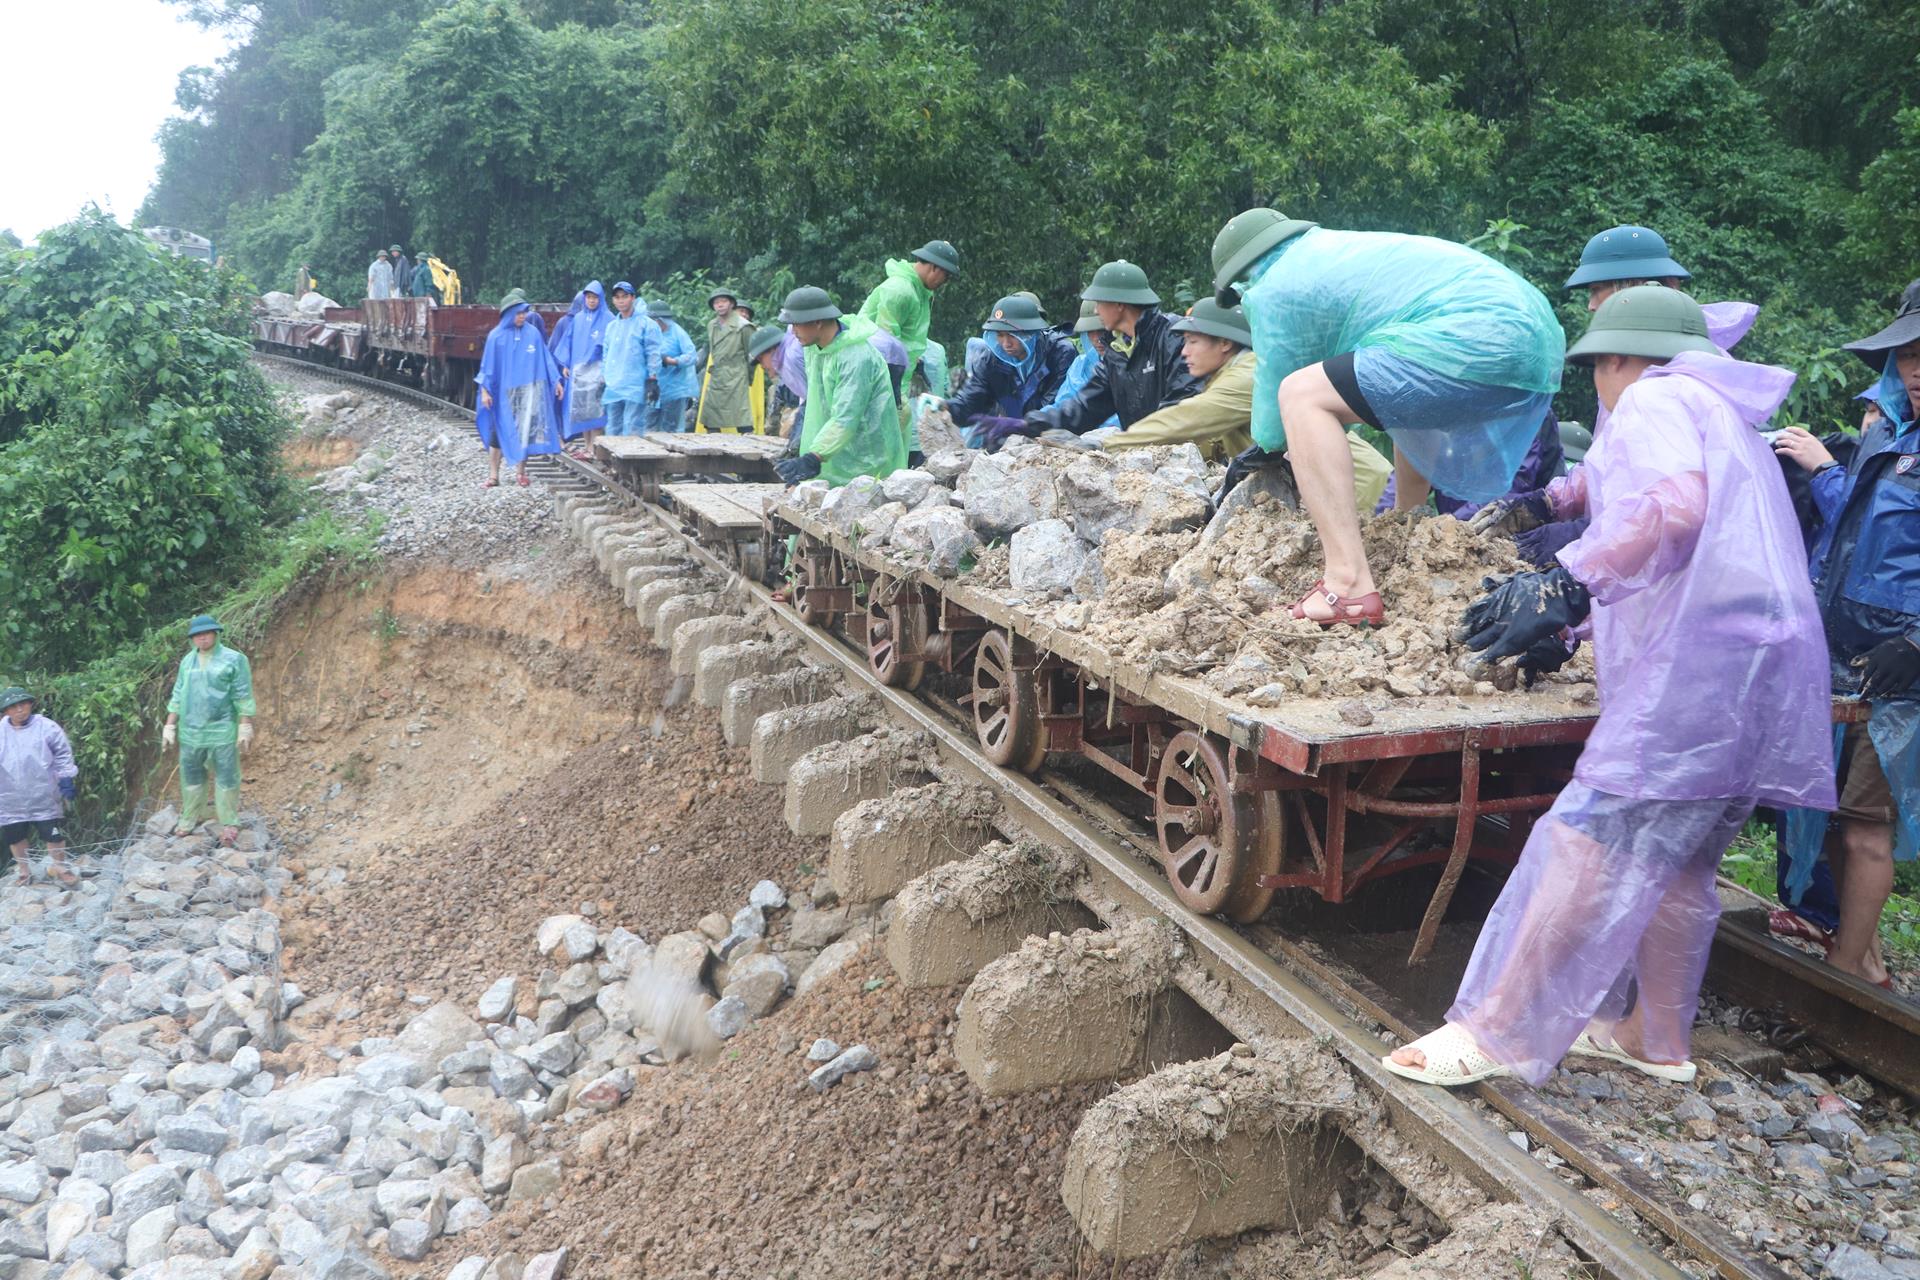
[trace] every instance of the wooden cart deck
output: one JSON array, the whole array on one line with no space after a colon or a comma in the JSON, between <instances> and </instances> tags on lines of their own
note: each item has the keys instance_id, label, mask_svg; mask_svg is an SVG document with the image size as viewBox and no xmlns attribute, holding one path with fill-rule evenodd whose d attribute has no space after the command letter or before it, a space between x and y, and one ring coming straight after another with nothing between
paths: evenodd
<instances>
[{"instance_id":1,"label":"wooden cart deck","mask_svg":"<svg viewBox=\"0 0 1920 1280\"><path fill-rule=\"evenodd\" d=\"M784 494L786 486L776 483L676 483L660 486L661 499L686 523L692 527L701 542L723 553L744 574L757 580L764 577L766 514L769 503Z\"/></svg>"},{"instance_id":2,"label":"wooden cart deck","mask_svg":"<svg viewBox=\"0 0 1920 1280\"><path fill-rule=\"evenodd\" d=\"M660 433L637 436L600 436L595 445L596 460L649 501L657 496L659 487L668 477L734 476L745 482L768 482L776 479L774 463L785 454L787 442L781 437L709 433Z\"/></svg>"}]
</instances>

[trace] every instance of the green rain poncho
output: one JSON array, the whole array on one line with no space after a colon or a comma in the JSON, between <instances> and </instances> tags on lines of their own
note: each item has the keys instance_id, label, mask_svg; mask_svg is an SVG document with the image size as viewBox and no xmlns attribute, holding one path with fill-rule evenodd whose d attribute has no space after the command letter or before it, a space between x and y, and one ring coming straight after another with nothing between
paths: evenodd
<instances>
[{"instance_id":1,"label":"green rain poncho","mask_svg":"<svg viewBox=\"0 0 1920 1280\"><path fill-rule=\"evenodd\" d=\"M898 339L906 349L909 370L919 365L928 343L932 294L920 279L911 260L889 259L885 265L886 279L871 292L860 309L859 316ZM944 390L936 388L936 394L944 394Z\"/></svg>"},{"instance_id":2,"label":"green rain poncho","mask_svg":"<svg viewBox=\"0 0 1920 1280\"><path fill-rule=\"evenodd\" d=\"M181 749L224 746L236 743L239 718L256 715L249 662L245 655L220 643L203 656L196 650L190 651L182 660L166 710L179 717L178 738Z\"/></svg>"},{"instance_id":3,"label":"green rain poncho","mask_svg":"<svg viewBox=\"0 0 1920 1280\"><path fill-rule=\"evenodd\" d=\"M804 357L807 376L806 418L799 452L818 456L822 463L821 478L837 487L860 475L883 478L905 465L906 453L886 362L868 342L874 331L871 324L857 317L845 323L838 337L825 348L808 347Z\"/></svg>"}]
</instances>

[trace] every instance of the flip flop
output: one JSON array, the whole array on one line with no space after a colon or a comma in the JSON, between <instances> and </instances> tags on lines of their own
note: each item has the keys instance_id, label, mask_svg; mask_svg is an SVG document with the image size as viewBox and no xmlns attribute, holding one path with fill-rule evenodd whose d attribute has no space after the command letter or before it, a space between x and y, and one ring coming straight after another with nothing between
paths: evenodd
<instances>
[{"instance_id":1,"label":"flip flop","mask_svg":"<svg viewBox=\"0 0 1920 1280\"><path fill-rule=\"evenodd\" d=\"M1404 1047L1418 1049L1425 1055L1427 1064L1423 1067L1406 1066L1393 1061L1391 1054L1382 1056L1381 1063L1390 1072L1411 1080L1446 1087L1458 1087L1493 1078L1512 1076L1511 1069L1487 1056L1479 1047L1469 1031L1457 1024L1448 1023Z\"/></svg>"},{"instance_id":2,"label":"flip flop","mask_svg":"<svg viewBox=\"0 0 1920 1280\"><path fill-rule=\"evenodd\" d=\"M530 485L530 477L525 473L519 473L516 477L516 484L522 487L526 487Z\"/></svg>"},{"instance_id":3,"label":"flip flop","mask_svg":"<svg viewBox=\"0 0 1920 1280\"><path fill-rule=\"evenodd\" d=\"M1832 935L1822 927L1792 911L1784 908L1771 910L1768 915L1768 931L1775 937L1800 939L1821 946L1830 954L1835 944Z\"/></svg>"},{"instance_id":4,"label":"flip flop","mask_svg":"<svg viewBox=\"0 0 1920 1280\"><path fill-rule=\"evenodd\" d=\"M174 830L172 834L175 838L184 838L192 835L196 829L195 827L177 827Z\"/></svg>"},{"instance_id":5,"label":"flip flop","mask_svg":"<svg viewBox=\"0 0 1920 1280\"><path fill-rule=\"evenodd\" d=\"M1383 625L1385 620L1384 601L1377 591L1350 598L1340 596L1326 588L1323 580L1317 582L1305 598L1291 608L1291 616L1296 619L1307 619L1324 628L1340 625L1358 625L1372 627ZM1316 595L1322 597L1333 611L1333 616L1326 618L1310 618L1305 609L1305 603Z\"/></svg>"},{"instance_id":6,"label":"flip flop","mask_svg":"<svg viewBox=\"0 0 1920 1280\"><path fill-rule=\"evenodd\" d=\"M1691 1061L1679 1064L1667 1064L1651 1062L1633 1057L1617 1045L1604 1045L1589 1032L1583 1030L1568 1051L1571 1055L1597 1057L1624 1065L1652 1078L1679 1084L1691 1083L1697 1075L1697 1065Z\"/></svg>"},{"instance_id":7,"label":"flip flop","mask_svg":"<svg viewBox=\"0 0 1920 1280\"><path fill-rule=\"evenodd\" d=\"M489 489L498 486L499 482L497 478L489 478L481 483L480 487L484 489Z\"/></svg>"},{"instance_id":8,"label":"flip flop","mask_svg":"<svg viewBox=\"0 0 1920 1280\"><path fill-rule=\"evenodd\" d=\"M72 888L78 884L78 876L69 868L60 864L52 864L49 868L50 877L64 887Z\"/></svg>"}]
</instances>

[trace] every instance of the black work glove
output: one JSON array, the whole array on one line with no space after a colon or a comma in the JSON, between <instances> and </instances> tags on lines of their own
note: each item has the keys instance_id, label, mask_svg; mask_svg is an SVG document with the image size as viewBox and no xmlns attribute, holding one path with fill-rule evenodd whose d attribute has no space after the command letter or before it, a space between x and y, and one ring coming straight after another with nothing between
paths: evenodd
<instances>
[{"instance_id":1,"label":"black work glove","mask_svg":"<svg viewBox=\"0 0 1920 1280\"><path fill-rule=\"evenodd\" d=\"M1573 655L1575 648L1567 643L1558 631L1534 642L1521 656L1518 664L1527 688L1532 688L1539 679L1563 668Z\"/></svg>"},{"instance_id":2,"label":"black work glove","mask_svg":"<svg viewBox=\"0 0 1920 1280\"><path fill-rule=\"evenodd\" d=\"M1522 558L1539 568L1551 568L1556 562L1557 552L1582 536L1590 523L1584 517L1576 520L1550 523L1517 534L1514 539L1517 551Z\"/></svg>"},{"instance_id":3,"label":"black work glove","mask_svg":"<svg viewBox=\"0 0 1920 1280\"><path fill-rule=\"evenodd\" d=\"M653 406L659 404L660 394L657 380L649 378L646 383L645 400L648 405Z\"/></svg>"},{"instance_id":4,"label":"black work glove","mask_svg":"<svg viewBox=\"0 0 1920 1280\"><path fill-rule=\"evenodd\" d=\"M1537 643L1583 621L1591 613L1591 593L1564 568L1517 574L1504 580L1487 579L1488 593L1470 605L1465 614L1463 641L1468 649L1483 653L1488 661L1527 654Z\"/></svg>"},{"instance_id":5,"label":"black work glove","mask_svg":"<svg viewBox=\"0 0 1920 1280\"><path fill-rule=\"evenodd\" d=\"M1538 528L1552 521L1554 513L1543 489L1501 498L1482 506L1467 523L1474 533L1483 536L1499 533L1511 535Z\"/></svg>"},{"instance_id":6,"label":"black work glove","mask_svg":"<svg viewBox=\"0 0 1920 1280\"><path fill-rule=\"evenodd\" d=\"M1007 440L1015 436L1035 437L1046 427L1031 420L999 416L983 415L973 419L972 428L981 449L988 453L996 453Z\"/></svg>"},{"instance_id":7,"label":"black work glove","mask_svg":"<svg viewBox=\"0 0 1920 1280\"><path fill-rule=\"evenodd\" d=\"M1920 677L1920 647L1903 635L1883 642L1857 661L1862 668L1862 696L1872 698L1897 696L1907 692Z\"/></svg>"},{"instance_id":8,"label":"black work glove","mask_svg":"<svg viewBox=\"0 0 1920 1280\"><path fill-rule=\"evenodd\" d=\"M1286 468L1290 466L1283 453L1269 452L1255 444L1236 455L1229 461L1221 488L1213 496L1212 503L1216 509L1238 485L1256 471L1275 467Z\"/></svg>"},{"instance_id":9,"label":"black work glove","mask_svg":"<svg viewBox=\"0 0 1920 1280\"><path fill-rule=\"evenodd\" d=\"M792 458L783 458L775 462L775 468L782 482L790 487L804 481L818 476L821 472L822 462L818 455L809 453Z\"/></svg>"},{"instance_id":10,"label":"black work glove","mask_svg":"<svg viewBox=\"0 0 1920 1280\"><path fill-rule=\"evenodd\" d=\"M907 468L912 469L918 469L926 462L926 454L921 450L916 448L909 451L907 458Z\"/></svg>"}]
</instances>

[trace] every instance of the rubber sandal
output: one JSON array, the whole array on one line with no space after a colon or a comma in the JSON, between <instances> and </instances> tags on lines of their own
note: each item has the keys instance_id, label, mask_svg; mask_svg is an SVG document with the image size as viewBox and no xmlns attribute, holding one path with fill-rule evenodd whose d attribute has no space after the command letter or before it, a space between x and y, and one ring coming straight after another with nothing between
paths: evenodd
<instances>
[{"instance_id":1,"label":"rubber sandal","mask_svg":"<svg viewBox=\"0 0 1920 1280\"><path fill-rule=\"evenodd\" d=\"M521 487L526 487L530 485L530 477L525 473L520 473L516 475L516 484Z\"/></svg>"},{"instance_id":2,"label":"rubber sandal","mask_svg":"<svg viewBox=\"0 0 1920 1280\"><path fill-rule=\"evenodd\" d=\"M497 478L489 478L482 482L480 487L484 489L489 489L498 486L499 482Z\"/></svg>"},{"instance_id":3,"label":"rubber sandal","mask_svg":"<svg viewBox=\"0 0 1920 1280\"><path fill-rule=\"evenodd\" d=\"M1770 911L1768 915L1768 932L1775 937L1799 939L1819 945L1830 954L1835 944L1832 935L1815 923L1788 909L1781 908Z\"/></svg>"},{"instance_id":4,"label":"rubber sandal","mask_svg":"<svg viewBox=\"0 0 1920 1280\"><path fill-rule=\"evenodd\" d=\"M30 865L24 861L19 864L18 873L15 879L15 884L21 887L29 887L34 883Z\"/></svg>"},{"instance_id":5,"label":"rubber sandal","mask_svg":"<svg viewBox=\"0 0 1920 1280\"><path fill-rule=\"evenodd\" d=\"M1319 581L1302 601L1291 608L1291 616L1296 619L1307 619L1324 628L1340 625L1361 625L1371 627L1383 625L1385 620L1384 602L1377 591L1353 598L1342 597L1326 589L1323 581ZM1309 618L1304 604L1315 595L1321 596L1333 611L1333 616L1325 619Z\"/></svg>"},{"instance_id":6,"label":"rubber sandal","mask_svg":"<svg viewBox=\"0 0 1920 1280\"><path fill-rule=\"evenodd\" d=\"M59 864L49 866L49 877L64 887L71 888L77 886L79 878L71 869Z\"/></svg>"},{"instance_id":7,"label":"rubber sandal","mask_svg":"<svg viewBox=\"0 0 1920 1280\"><path fill-rule=\"evenodd\" d=\"M221 847L232 848L237 844L238 829L226 828L221 833L218 842Z\"/></svg>"},{"instance_id":8,"label":"rubber sandal","mask_svg":"<svg viewBox=\"0 0 1920 1280\"><path fill-rule=\"evenodd\" d=\"M1423 1067L1406 1066L1393 1061L1391 1054L1382 1056L1381 1064L1392 1073L1418 1082L1448 1087L1459 1087L1488 1079L1511 1076L1511 1069L1487 1056L1464 1027L1449 1023L1404 1047L1420 1049L1428 1063Z\"/></svg>"},{"instance_id":9,"label":"rubber sandal","mask_svg":"<svg viewBox=\"0 0 1920 1280\"><path fill-rule=\"evenodd\" d=\"M175 838L185 838L193 835L196 828L192 827L179 827L177 826L172 833Z\"/></svg>"},{"instance_id":10,"label":"rubber sandal","mask_svg":"<svg viewBox=\"0 0 1920 1280\"><path fill-rule=\"evenodd\" d=\"M1604 1046L1587 1031L1582 1031L1568 1051L1573 1055L1601 1058L1624 1065L1652 1078L1679 1084L1691 1083L1697 1075L1697 1065L1691 1061L1679 1064L1661 1064L1635 1058L1616 1045Z\"/></svg>"}]
</instances>

